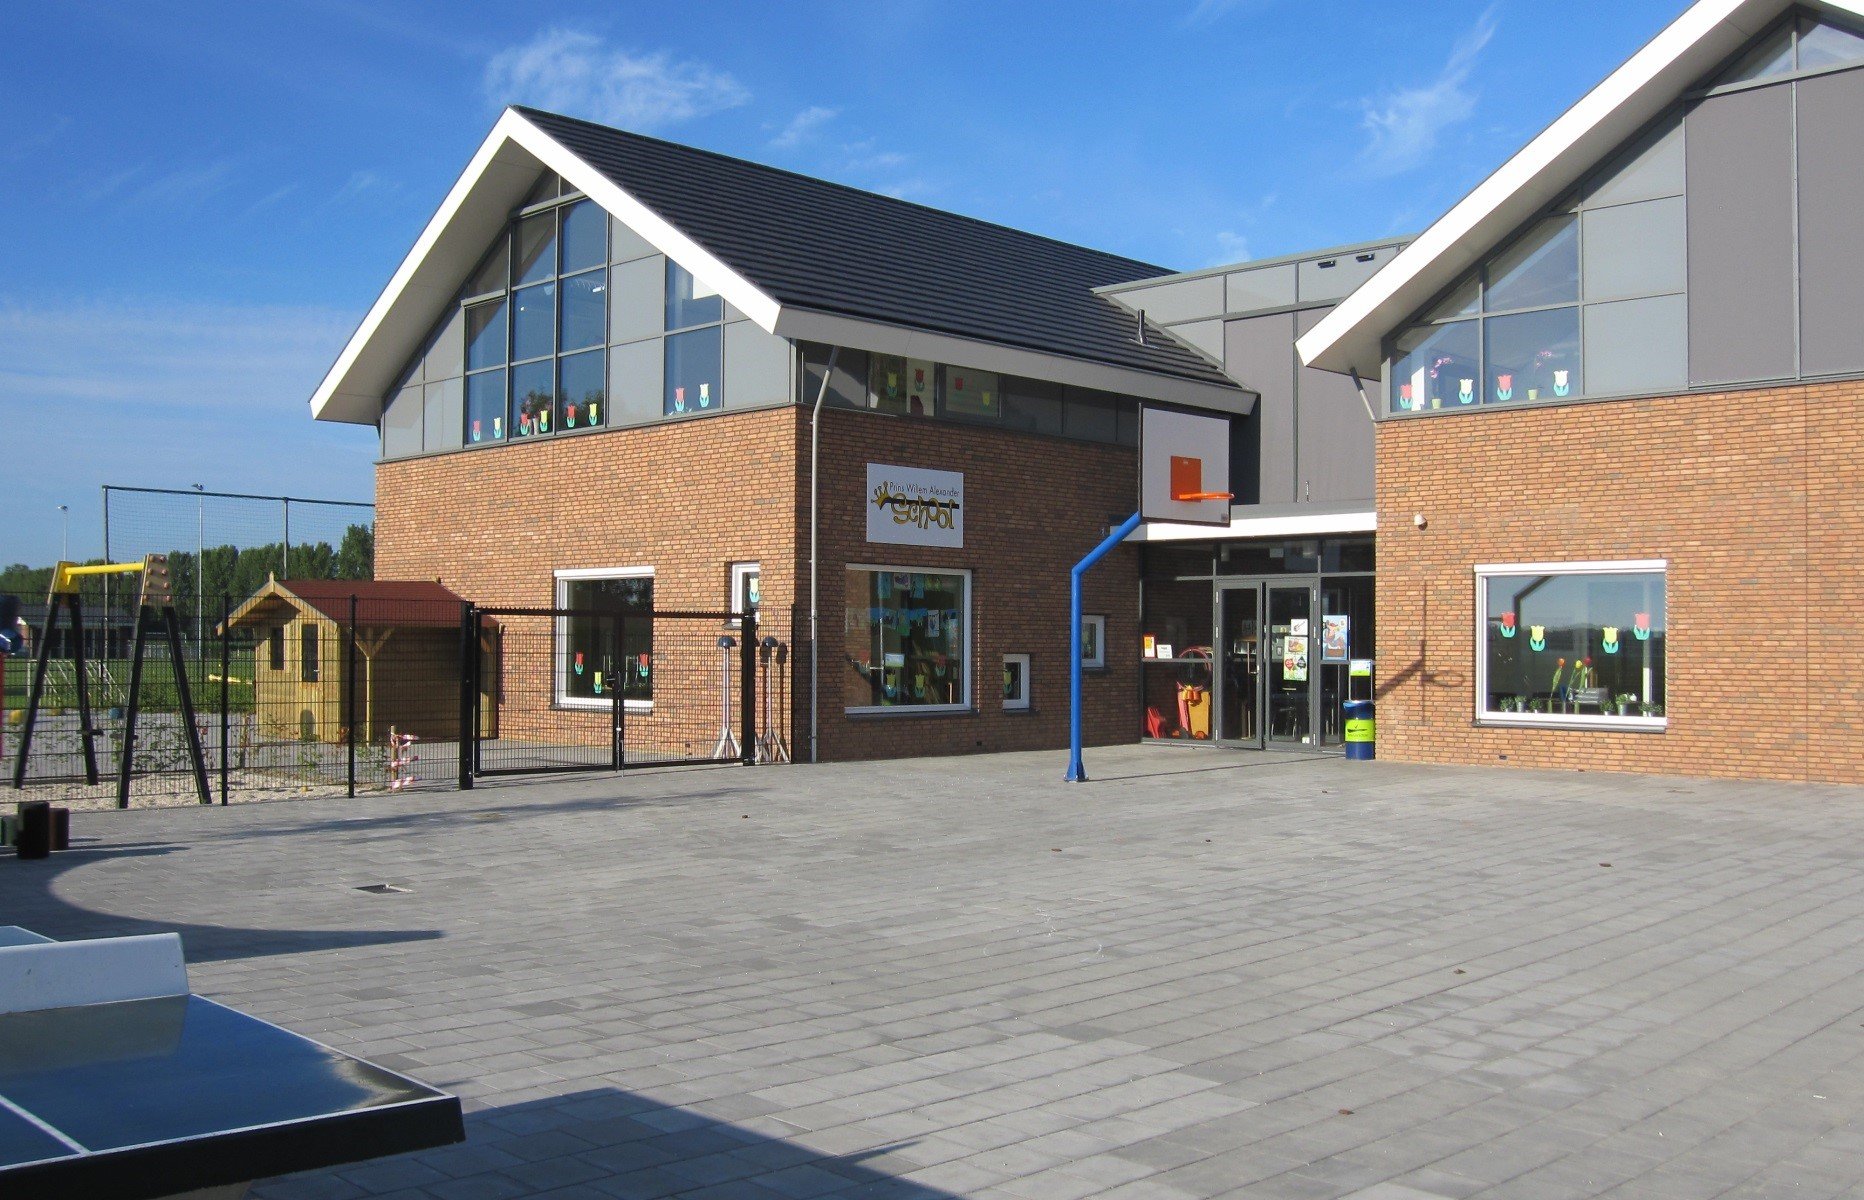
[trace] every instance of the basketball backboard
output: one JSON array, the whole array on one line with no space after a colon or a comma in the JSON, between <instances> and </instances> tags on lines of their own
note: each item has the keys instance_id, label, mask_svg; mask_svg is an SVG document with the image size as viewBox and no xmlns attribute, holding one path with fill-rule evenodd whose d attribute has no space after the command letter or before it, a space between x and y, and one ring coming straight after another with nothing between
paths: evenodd
<instances>
[{"instance_id":1,"label":"basketball backboard","mask_svg":"<svg viewBox=\"0 0 1864 1200\"><path fill-rule=\"evenodd\" d=\"M1142 406L1140 428L1140 515L1145 521L1220 526L1228 526L1231 520L1230 469L1230 420L1229 416Z\"/></svg>"}]
</instances>

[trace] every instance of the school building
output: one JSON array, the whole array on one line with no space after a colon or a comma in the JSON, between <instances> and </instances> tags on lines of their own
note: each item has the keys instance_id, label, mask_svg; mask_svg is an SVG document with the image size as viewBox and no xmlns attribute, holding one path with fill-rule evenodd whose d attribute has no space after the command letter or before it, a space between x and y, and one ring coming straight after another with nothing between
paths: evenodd
<instances>
[{"instance_id":1,"label":"school building","mask_svg":"<svg viewBox=\"0 0 1864 1200\"><path fill-rule=\"evenodd\" d=\"M1230 419L1229 527L1149 523L1087 576L1084 717L1090 744L1156 738L1242 748L1337 746L1345 697L1376 691L1380 758L1858 781L1841 741L1864 714L1852 460L1864 436L1864 223L1854 199L1864 136L1864 5L1701 0L1419 235L1185 273L555 114L514 107L503 114L316 392L313 416L379 428L377 574L433 580L482 604L562 611L752 610L781 647L776 715L804 761L1057 747L1067 743L1068 569L1136 507L1141 406L1220 414ZM560 616L502 670L502 721L598 719L621 687L628 719L703 740L719 664L710 646L679 653L645 620L619 645L605 623Z\"/></svg>"}]
</instances>

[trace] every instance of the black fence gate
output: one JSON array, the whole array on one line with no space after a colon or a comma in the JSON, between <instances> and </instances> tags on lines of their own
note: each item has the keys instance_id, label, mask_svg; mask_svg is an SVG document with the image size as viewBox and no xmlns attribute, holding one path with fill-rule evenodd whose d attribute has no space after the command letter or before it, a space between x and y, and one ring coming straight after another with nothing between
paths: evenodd
<instances>
[{"instance_id":1,"label":"black fence gate","mask_svg":"<svg viewBox=\"0 0 1864 1200\"><path fill-rule=\"evenodd\" d=\"M755 615L725 612L553 608L467 607L461 625L460 723L471 735L460 740L459 785L470 788L475 777L581 771L617 771L636 767L758 761L757 682L760 648Z\"/></svg>"}]
</instances>

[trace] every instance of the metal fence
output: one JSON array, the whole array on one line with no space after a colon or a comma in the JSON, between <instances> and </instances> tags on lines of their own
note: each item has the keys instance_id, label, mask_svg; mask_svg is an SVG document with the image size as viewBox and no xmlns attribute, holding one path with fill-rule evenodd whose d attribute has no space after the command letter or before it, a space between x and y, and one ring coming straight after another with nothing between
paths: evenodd
<instances>
[{"instance_id":1,"label":"metal fence","mask_svg":"<svg viewBox=\"0 0 1864 1200\"><path fill-rule=\"evenodd\" d=\"M474 777L699 763L789 761L795 736L789 613L769 612L765 624L727 612L635 612L486 608L450 601L379 598L333 581L283 598L273 591L212 597L204 640L185 639L179 676L165 640L151 636L144 656L128 803L186 804L197 798L188 723L204 753L209 799L223 803L473 784ZM0 659L0 756L28 796L102 806L118 800L118 773L130 722L130 653L139 613L134 595L89 579L79 594L85 620L81 640L61 617L47 642L44 598L26 603L35 652L47 646L45 690L32 721L29 754L21 755L33 658ZM80 674L90 717L80 708ZM184 711L182 678L194 711Z\"/></svg>"}]
</instances>

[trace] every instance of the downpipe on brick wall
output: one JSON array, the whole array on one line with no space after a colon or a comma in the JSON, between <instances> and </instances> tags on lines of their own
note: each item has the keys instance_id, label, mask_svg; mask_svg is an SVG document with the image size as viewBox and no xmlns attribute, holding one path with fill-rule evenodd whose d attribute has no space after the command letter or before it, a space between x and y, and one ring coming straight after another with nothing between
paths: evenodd
<instances>
[{"instance_id":1,"label":"downpipe on brick wall","mask_svg":"<svg viewBox=\"0 0 1864 1200\"><path fill-rule=\"evenodd\" d=\"M809 762L818 763L819 698L818 681L819 674L818 631L819 605L818 585L819 563L819 424L823 403L838 359L839 347L835 346L831 350L812 410L810 474L811 478L810 531L810 596L809 619L810 657L810 705Z\"/></svg>"}]
</instances>

